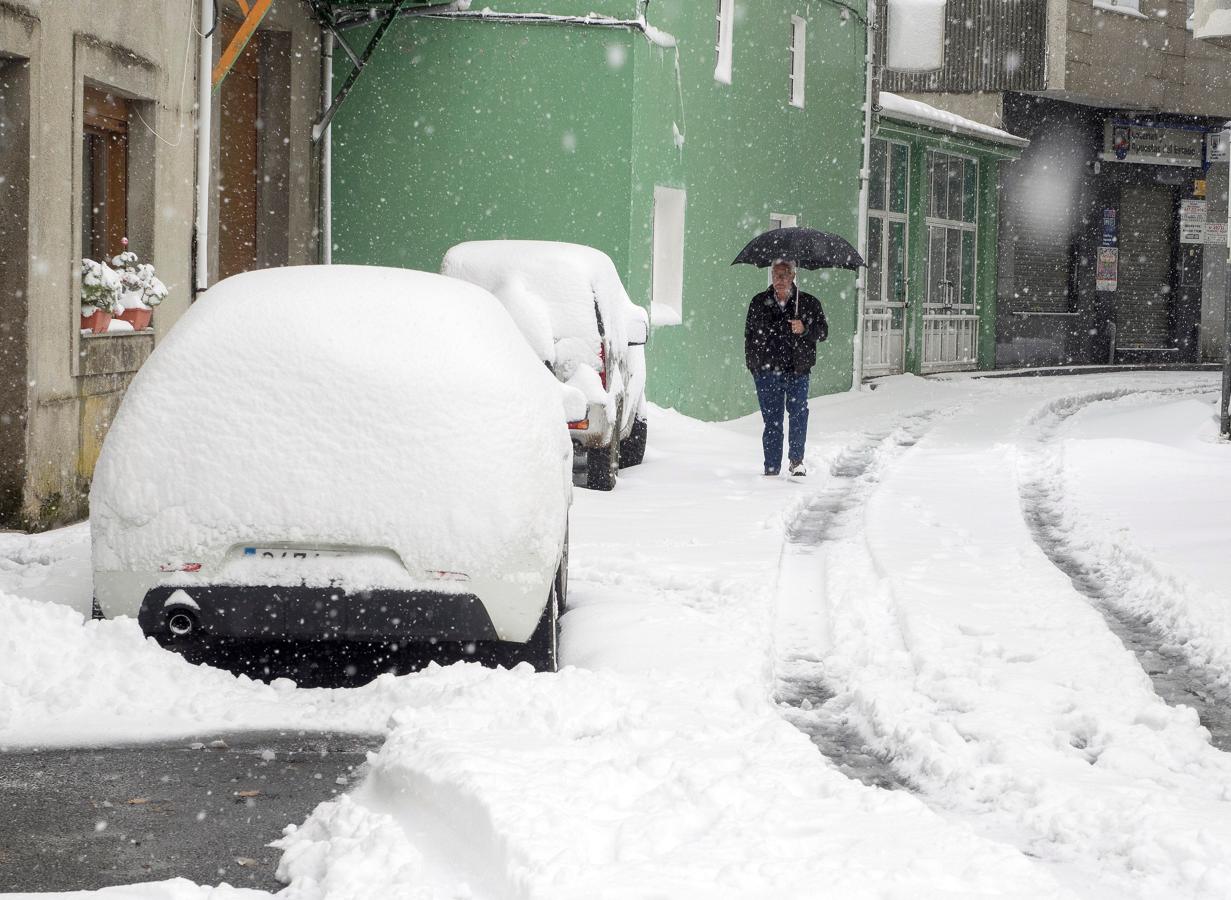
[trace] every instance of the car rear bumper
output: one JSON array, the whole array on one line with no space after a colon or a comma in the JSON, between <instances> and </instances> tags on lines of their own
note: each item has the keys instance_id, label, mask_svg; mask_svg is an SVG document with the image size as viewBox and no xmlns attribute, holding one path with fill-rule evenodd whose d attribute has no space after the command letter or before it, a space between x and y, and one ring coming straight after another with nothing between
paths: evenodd
<instances>
[{"instance_id":1,"label":"car rear bumper","mask_svg":"<svg viewBox=\"0 0 1231 900\"><path fill-rule=\"evenodd\" d=\"M602 403L589 403L587 411L587 427L583 429L571 429L569 433L577 449L585 450L607 446L611 443L613 431L613 425L608 418L606 405Z\"/></svg>"},{"instance_id":2,"label":"car rear bumper","mask_svg":"<svg viewBox=\"0 0 1231 900\"><path fill-rule=\"evenodd\" d=\"M145 595L137 619L146 636L172 637L171 620L178 614L180 627L189 622L192 635L255 639L360 640L493 640L498 634L482 602L474 594L380 589L361 593L350 593L334 588L221 585L195 586L187 588L164 585L150 589Z\"/></svg>"}]
</instances>

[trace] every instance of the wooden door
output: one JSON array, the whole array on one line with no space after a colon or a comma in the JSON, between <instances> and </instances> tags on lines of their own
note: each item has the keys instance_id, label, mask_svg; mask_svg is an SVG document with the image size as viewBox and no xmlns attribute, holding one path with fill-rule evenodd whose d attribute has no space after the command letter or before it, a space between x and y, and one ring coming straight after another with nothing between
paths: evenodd
<instances>
[{"instance_id":1,"label":"wooden door","mask_svg":"<svg viewBox=\"0 0 1231 900\"><path fill-rule=\"evenodd\" d=\"M219 182L218 186L219 278L255 269L257 256L258 181L260 172L258 123L259 117L259 71L261 34L256 32L223 82L220 91ZM235 19L224 18L220 28L222 45L226 46L234 36L240 24Z\"/></svg>"}]
</instances>

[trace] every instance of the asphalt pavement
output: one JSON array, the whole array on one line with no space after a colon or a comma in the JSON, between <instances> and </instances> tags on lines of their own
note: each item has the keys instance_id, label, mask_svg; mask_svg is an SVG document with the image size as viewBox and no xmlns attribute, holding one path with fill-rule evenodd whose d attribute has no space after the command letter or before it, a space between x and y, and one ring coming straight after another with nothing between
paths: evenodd
<instances>
[{"instance_id":1,"label":"asphalt pavement","mask_svg":"<svg viewBox=\"0 0 1231 900\"><path fill-rule=\"evenodd\" d=\"M181 877L206 885L227 884L276 891L282 886L274 876L280 852L267 846L290 823L300 824L319 803L349 789L365 762L366 752L379 746L381 738L322 733L272 732L233 736L214 734L151 746L6 752L0 755L0 892L71 891Z\"/></svg>"}]
</instances>

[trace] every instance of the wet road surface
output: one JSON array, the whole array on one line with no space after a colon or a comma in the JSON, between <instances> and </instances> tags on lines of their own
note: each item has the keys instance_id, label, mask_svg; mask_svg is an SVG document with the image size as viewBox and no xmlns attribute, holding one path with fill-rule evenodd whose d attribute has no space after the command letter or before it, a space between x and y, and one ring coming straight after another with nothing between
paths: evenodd
<instances>
[{"instance_id":1,"label":"wet road surface","mask_svg":"<svg viewBox=\"0 0 1231 900\"><path fill-rule=\"evenodd\" d=\"M381 738L319 733L273 732L233 736L213 734L151 746L6 752L0 755L0 892L84 890L178 877L213 886L224 881L233 885L275 891L282 887L274 876L280 852L267 846L290 823L300 824L317 804L347 790L364 764L366 751L379 747Z\"/></svg>"}]
</instances>

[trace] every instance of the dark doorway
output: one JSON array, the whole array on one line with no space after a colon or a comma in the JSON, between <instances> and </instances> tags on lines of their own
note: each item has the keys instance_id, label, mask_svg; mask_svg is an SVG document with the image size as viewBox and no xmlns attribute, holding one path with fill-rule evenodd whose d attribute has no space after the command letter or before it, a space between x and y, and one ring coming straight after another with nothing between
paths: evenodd
<instances>
[{"instance_id":1,"label":"dark doorway","mask_svg":"<svg viewBox=\"0 0 1231 900\"><path fill-rule=\"evenodd\" d=\"M1172 231L1175 202L1175 189L1168 185L1140 183L1124 185L1121 190L1120 217L1121 221L1119 283L1117 288L1115 317L1118 348L1122 350L1170 348L1171 344L1170 308L1172 297Z\"/></svg>"}]
</instances>

